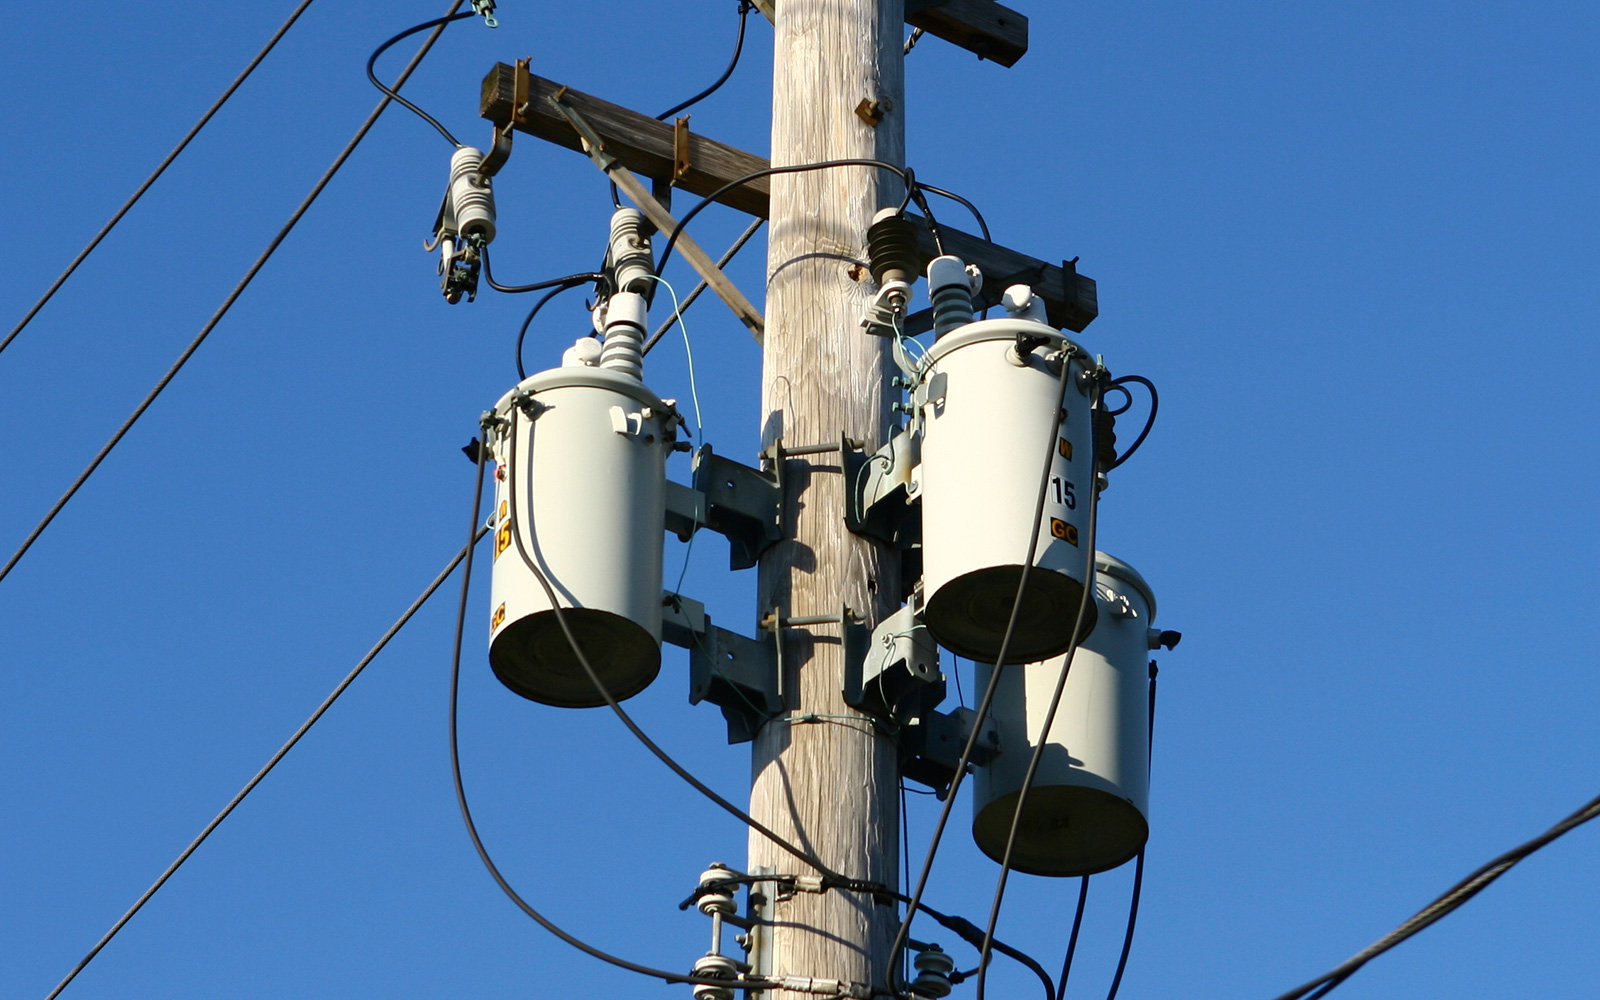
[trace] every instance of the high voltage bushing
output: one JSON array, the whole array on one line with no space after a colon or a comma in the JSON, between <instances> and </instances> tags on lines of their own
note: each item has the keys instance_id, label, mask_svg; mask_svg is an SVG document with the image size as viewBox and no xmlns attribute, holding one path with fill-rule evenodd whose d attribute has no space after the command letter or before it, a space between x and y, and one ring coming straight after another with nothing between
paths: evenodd
<instances>
[{"instance_id":1,"label":"high voltage bushing","mask_svg":"<svg viewBox=\"0 0 1600 1000\"><path fill-rule=\"evenodd\" d=\"M944 335L929 349L916 393L922 437L919 486L922 508L924 620L939 643L959 655L992 663L999 654L1033 529L1039 533L1037 549L1007 657L1008 662L1026 662L1060 654L1070 645L1087 559L1082 547L1093 484L1088 354L1061 333L1035 320L1008 318L967 323ZM1047 445L1052 456L1043 516L1035 523L1034 514ZM1049 440L1064 366L1069 381L1053 445ZM1093 626L1095 609L1091 602L1085 631Z\"/></svg>"},{"instance_id":2,"label":"high voltage bushing","mask_svg":"<svg viewBox=\"0 0 1600 1000\"><path fill-rule=\"evenodd\" d=\"M974 320L972 293L973 276L964 262L957 257L947 255L933 258L927 267L927 277L936 337L940 337Z\"/></svg>"},{"instance_id":3,"label":"high voltage bushing","mask_svg":"<svg viewBox=\"0 0 1600 1000\"><path fill-rule=\"evenodd\" d=\"M566 365L531 376L501 398L492 413L497 422L487 436L496 462L495 539L491 600L490 663L497 676L515 692L538 702L565 707L593 707L604 703L560 627L535 568L559 595L567 623L607 690L618 700L637 694L657 676L660 663L665 458L676 446L681 418L671 402L660 399L631 372L592 364L593 350L568 352Z\"/></svg>"},{"instance_id":4,"label":"high voltage bushing","mask_svg":"<svg viewBox=\"0 0 1600 1000\"><path fill-rule=\"evenodd\" d=\"M1118 866L1135 856L1148 837L1149 717L1149 651L1161 645L1175 646L1180 635L1154 629L1155 599L1149 586L1131 566L1097 551L1094 596L1099 621L1077 651L1026 802L1013 849L1014 869L1043 876L1084 876ZM998 682L991 713L1004 751L975 772L973 835L979 847L992 859L1001 860L1029 760L1038 740L1064 662L1059 658L1004 669ZM977 683L986 686L993 667L980 664Z\"/></svg>"}]
</instances>

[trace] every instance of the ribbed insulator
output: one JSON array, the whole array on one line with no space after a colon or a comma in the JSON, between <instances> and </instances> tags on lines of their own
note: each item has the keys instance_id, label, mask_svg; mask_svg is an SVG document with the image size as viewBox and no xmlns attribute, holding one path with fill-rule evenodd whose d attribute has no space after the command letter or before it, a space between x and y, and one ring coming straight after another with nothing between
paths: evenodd
<instances>
[{"instance_id":1,"label":"ribbed insulator","mask_svg":"<svg viewBox=\"0 0 1600 1000\"><path fill-rule=\"evenodd\" d=\"M932 259L928 265L927 275L936 339L963 325L974 321L970 279L963 261L956 257L946 255Z\"/></svg>"},{"instance_id":2,"label":"ribbed insulator","mask_svg":"<svg viewBox=\"0 0 1600 1000\"><path fill-rule=\"evenodd\" d=\"M650 294L654 267L651 243L645 232L645 219L636 208L619 208L612 217L608 253L617 290L646 295Z\"/></svg>"},{"instance_id":3,"label":"ribbed insulator","mask_svg":"<svg viewBox=\"0 0 1600 1000\"><path fill-rule=\"evenodd\" d=\"M916 229L914 225L895 208L886 208L877 213L867 232L869 265L875 280L880 284L889 279L896 279L910 283L917 277Z\"/></svg>"},{"instance_id":4,"label":"ribbed insulator","mask_svg":"<svg viewBox=\"0 0 1600 1000\"><path fill-rule=\"evenodd\" d=\"M723 864L713 864L700 876L699 885L702 893L697 902L698 909L708 916L714 913L729 914L736 912L737 907L734 895L735 887L727 881L734 878L737 874Z\"/></svg>"},{"instance_id":5,"label":"ribbed insulator","mask_svg":"<svg viewBox=\"0 0 1600 1000\"><path fill-rule=\"evenodd\" d=\"M496 234L494 201L490 181L479 172L484 153L474 147L461 147L454 152L451 161L450 197L457 230L464 235L481 237L484 243L492 242Z\"/></svg>"},{"instance_id":6,"label":"ribbed insulator","mask_svg":"<svg viewBox=\"0 0 1600 1000\"><path fill-rule=\"evenodd\" d=\"M694 985L693 994L696 1000L732 1000L734 993L731 983L735 980L737 971L734 960L730 957L712 953L704 956L696 961L692 970L693 975L698 977L729 980L730 985L726 986L699 984Z\"/></svg>"},{"instance_id":7,"label":"ribbed insulator","mask_svg":"<svg viewBox=\"0 0 1600 1000\"><path fill-rule=\"evenodd\" d=\"M931 947L915 956L914 966L919 974L910 986L910 991L919 996L936 999L948 996L952 990L950 976L954 969L954 963L950 956L936 947Z\"/></svg>"},{"instance_id":8,"label":"ribbed insulator","mask_svg":"<svg viewBox=\"0 0 1600 1000\"><path fill-rule=\"evenodd\" d=\"M640 294L629 292L618 292L609 299L606 315L605 335L599 361L600 367L642 379L642 347L647 316L645 300Z\"/></svg>"}]
</instances>

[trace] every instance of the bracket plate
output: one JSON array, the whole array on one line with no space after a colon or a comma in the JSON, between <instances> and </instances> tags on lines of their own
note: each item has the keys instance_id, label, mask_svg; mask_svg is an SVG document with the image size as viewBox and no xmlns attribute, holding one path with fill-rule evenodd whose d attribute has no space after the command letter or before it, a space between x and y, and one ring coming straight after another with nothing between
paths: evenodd
<instances>
[{"instance_id":1,"label":"bracket plate","mask_svg":"<svg viewBox=\"0 0 1600 1000\"><path fill-rule=\"evenodd\" d=\"M905 777L932 788L943 798L954 776L961 752L976 720L976 711L966 708L958 708L949 713L929 712L918 725L908 726L901 732L901 744L906 756L902 761L902 772ZM988 763L1001 751L998 730L994 719L986 719L970 763L981 766Z\"/></svg>"},{"instance_id":2,"label":"bracket plate","mask_svg":"<svg viewBox=\"0 0 1600 1000\"><path fill-rule=\"evenodd\" d=\"M669 592L663 594L663 641L690 650L690 704L708 701L719 706L727 721L729 744L751 741L763 723L781 713L776 652L770 633L757 640L714 626L701 603Z\"/></svg>"},{"instance_id":3,"label":"bracket plate","mask_svg":"<svg viewBox=\"0 0 1600 1000\"><path fill-rule=\"evenodd\" d=\"M763 472L714 453L710 445L703 445L695 454L693 465L693 488L704 495L704 525L728 537L730 544L730 568L735 570L754 567L762 553L782 538L782 492L775 474Z\"/></svg>"}]
</instances>

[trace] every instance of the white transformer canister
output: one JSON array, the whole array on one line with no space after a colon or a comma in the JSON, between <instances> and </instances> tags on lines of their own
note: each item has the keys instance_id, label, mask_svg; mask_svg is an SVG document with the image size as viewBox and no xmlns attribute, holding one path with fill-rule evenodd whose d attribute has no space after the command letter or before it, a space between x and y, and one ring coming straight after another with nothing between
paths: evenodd
<instances>
[{"instance_id":1,"label":"white transformer canister","mask_svg":"<svg viewBox=\"0 0 1600 1000\"><path fill-rule=\"evenodd\" d=\"M538 702L563 707L593 707L606 703L578 661L530 564L537 567L559 596L564 615L585 655L610 693L619 701L639 693L657 676L660 664L665 459L674 446L680 420L675 409L631 375L579 363L530 376L498 402L493 413L502 421L491 434L496 480L489 658L495 674L513 691Z\"/></svg>"},{"instance_id":2,"label":"white transformer canister","mask_svg":"<svg viewBox=\"0 0 1600 1000\"><path fill-rule=\"evenodd\" d=\"M1008 662L1032 662L1066 651L1082 596L1087 557L1082 546L1094 480L1087 352L1055 329L1028 319L1006 318L969 323L938 339L929 351L919 390L922 437L919 482L923 517L924 620L939 643L959 655L992 664L998 655L1028 550L1047 448L1053 459L1033 566L1007 656ZM1064 360L1070 368L1063 413L1053 441L1049 440ZM1018 356L1019 335L1025 339L1026 355ZM1085 631L1093 626L1093 604Z\"/></svg>"},{"instance_id":3,"label":"white transformer canister","mask_svg":"<svg viewBox=\"0 0 1600 1000\"><path fill-rule=\"evenodd\" d=\"M1024 810L1012 856L1015 870L1048 877L1086 875L1116 867L1135 856L1148 838L1149 718L1149 656L1156 603L1147 583L1130 566L1102 552L1096 552L1095 602L1099 610L1098 624L1077 651ZM1001 753L975 774L973 835L981 851L1000 862L1023 781L1065 658L1058 656L1048 661L1004 668L997 686L990 714L999 735ZM993 668L979 664L977 684L986 686Z\"/></svg>"}]
</instances>

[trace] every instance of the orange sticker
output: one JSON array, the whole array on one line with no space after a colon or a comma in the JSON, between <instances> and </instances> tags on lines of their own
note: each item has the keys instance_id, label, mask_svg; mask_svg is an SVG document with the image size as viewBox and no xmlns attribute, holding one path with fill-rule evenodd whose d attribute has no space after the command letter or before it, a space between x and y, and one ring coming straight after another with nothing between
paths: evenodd
<instances>
[{"instance_id":1,"label":"orange sticker","mask_svg":"<svg viewBox=\"0 0 1600 1000\"><path fill-rule=\"evenodd\" d=\"M506 605L502 602L496 609L493 614L491 622L491 629L497 628L504 622L506 615Z\"/></svg>"},{"instance_id":2,"label":"orange sticker","mask_svg":"<svg viewBox=\"0 0 1600 1000\"><path fill-rule=\"evenodd\" d=\"M508 501L502 500L499 505L499 518L503 520L507 519L509 515Z\"/></svg>"},{"instance_id":3,"label":"orange sticker","mask_svg":"<svg viewBox=\"0 0 1600 1000\"><path fill-rule=\"evenodd\" d=\"M497 559L510 545L512 541L511 525L509 521L505 521L499 528L496 533L496 547L495 558Z\"/></svg>"},{"instance_id":4,"label":"orange sticker","mask_svg":"<svg viewBox=\"0 0 1600 1000\"><path fill-rule=\"evenodd\" d=\"M1069 461L1072 459L1073 453L1072 443L1063 437L1058 439L1058 451L1061 456Z\"/></svg>"},{"instance_id":5,"label":"orange sticker","mask_svg":"<svg viewBox=\"0 0 1600 1000\"><path fill-rule=\"evenodd\" d=\"M1053 537L1065 540L1076 547L1079 543L1077 527L1063 520L1058 518L1051 518L1050 529Z\"/></svg>"}]
</instances>

